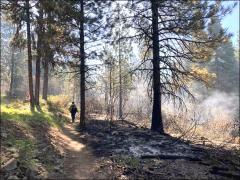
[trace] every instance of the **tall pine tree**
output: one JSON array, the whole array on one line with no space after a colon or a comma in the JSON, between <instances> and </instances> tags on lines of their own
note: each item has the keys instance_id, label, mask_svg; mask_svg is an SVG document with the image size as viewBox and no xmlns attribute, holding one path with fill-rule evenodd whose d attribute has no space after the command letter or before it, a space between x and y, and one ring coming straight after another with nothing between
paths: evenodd
<instances>
[{"instance_id":1,"label":"tall pine tree","mask_svg":"<svg viewBox=\"0 0 240 180\"><path fill-rule=\"evenodd\" d=\"M217 90L228 92L238 92L239 82L239 63L236 58L234 52L234 48L230 38L226 38L225 42L220 43L215 51L214 57L212 59L208 64L209 70L217 75L216 76L215 82L213 88ZM211 34L216 35L224 31L224 30L221 25L220 19L216 18L212 18L211 22L209 24L208 29Z\"/></svg>"},{"instance_id":2,"label":"tall pine tree","mask_svg":"<svg viewBox=\"0 0 240 180\"><path fill-rule=\"evenodd\" d=\"M152 54L152 57L144 56L143 61L148 62L151 60L153 66L145 71L152 72L151 80L152 80L153 101L152 116L152 124L151 129L164 134L163 123L161 109L161 100L162 96L180 100L181 103L182 101L181 95L186 95L193 96L186 83L195 78L199 81L205 82L204 76L202 76L201 71L192 70L188 62L197 63L207 61L212 54L217 43L222 42L224 33L217 36L211 36L206 30L207 21L214 16L222 16L230 11L230 8L224 8L221 4L221 2L195 1L163 1L159 0L143 1L129 1L127 5L130 11L130 15L125 20L129 22L129 26L135 30L136 34L131 36L125 37L134 39L139 42L145 43L147 47L146 54Z\"/></svg>"}]
</instances>

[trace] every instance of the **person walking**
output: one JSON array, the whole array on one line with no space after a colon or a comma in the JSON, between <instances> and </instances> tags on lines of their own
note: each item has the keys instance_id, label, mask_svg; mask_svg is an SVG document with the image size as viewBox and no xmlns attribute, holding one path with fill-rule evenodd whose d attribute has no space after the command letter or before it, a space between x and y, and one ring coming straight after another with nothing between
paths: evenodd
<instances>
[{"instance_id":1,"label":"person walking","mask_svg":"<svg viewBox=\"0 0 240 180\"><path fill-rule=\"evenodd\" d=\"M72 102L71 106L69 108L70 113L71 113L72 122L73 124L75 120L75 116L78 111L78 110L74 102Z\"/></svg>"}]
</instances>

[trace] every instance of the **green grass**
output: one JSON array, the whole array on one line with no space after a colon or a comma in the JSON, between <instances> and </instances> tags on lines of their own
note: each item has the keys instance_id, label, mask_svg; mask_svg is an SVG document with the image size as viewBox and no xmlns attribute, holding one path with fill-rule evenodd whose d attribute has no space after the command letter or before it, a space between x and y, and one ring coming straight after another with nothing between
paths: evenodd
<instances>
[{"instance_id":1,"label":"green grass","mask_svg":"<svg viewBox=\"0 0 240 180\"><path fill-rule=\"evenodd\" d=\"M11 149L11 148L16 149L19 155L18 159L24 167L29 167L33 166L36 160L34 158L36 154L37 150L37 142L38 140L36 135L35 137L35 129L36 127L40 128L44 133L45 130L47 134L48 127L55 127L60 128L67 122L67 118L64 114L67 112L65 107L63 107L60 100L64 98L60 97L55 97L46 102L46 101L41 100L40 104L41 108L41 112L36 110L33 113L30 109L29 103L17 100L9 100L5 97L0 97L2 98L1 111L1 120L4 124L5 121L9 126L5 127L8 132L8 137L2 140L3 145ZM15 133L14 128L19 128L18 132L22 134L21 137ZM27 136L23 139L24 135L28 134L31 136ZM66 100L62 101L67 104Z\"/></svg>"},{"instance_id":2,"label":"green grass","mask_svg":"<svg viewBox=\"0 0 240 180\"><path fill-rule=\"evenodd\" d=\"M37 151L36 148L36 142L32 139L17 139L16 137L12 136L8 138L8 145L11 147L16 149L19 155L18 159L22 165L22 166L26 167L30 167L34 165L36 160L34 158Z\"/></svg>"},{"instance_id":3,"label":"green grass","mask_svg":"<svg viewBox=\"0 0 240 180\"><path fill-rule=\"evenodd\" d=\"M121 156L117 156L115 159L115 161L119 164L123 166L128 166L132 168L138 168L140 165L141 164L139 159L134 157L125 156L123 155L119 155Z\"/></svg>"},{"instance_id":4,"label":"green grass","mask_svg":"<svg viewBox=\"0 0 240 180\"><path fill-rule=\"evenodd\" d=\"M51 102L46 102L48 103L41 102L41 110L40 112L36 111L32 112L30 111L29 104L18 101L14 101L9 104L6 104L2 103L1 108L1 116L2 120L15 121L22 124L23 126L28 127L29 127L29 123L33 123L37 125L45 123L51 126L58 127L62 127L63 125L67 120L68 119L64 116L59 117L57 114L61 113L61 114L65 112L58 106Z\"/></svg>"}]
</instances>

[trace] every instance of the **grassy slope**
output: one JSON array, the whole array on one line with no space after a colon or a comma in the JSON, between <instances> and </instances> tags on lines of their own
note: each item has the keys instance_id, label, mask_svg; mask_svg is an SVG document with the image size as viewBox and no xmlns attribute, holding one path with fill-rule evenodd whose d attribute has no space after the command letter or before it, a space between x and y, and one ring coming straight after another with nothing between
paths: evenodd
<instances>
[{"instance_id":1,"label":"grassy slope","mask_svg":"<svg viewBox=\"0 0 240 180\"><path fill-rule=\"evenodd\" d=\"M17 154L17 158L23 166L27 167L31 167L35 162L36 153L38 152L38 143L42 143L50 128L53 127L60 129L67 120L67 117L65 116L67 108L66 107L68 102L67 97L62 96L60 97L50 97L48 102L41 101L41 112L31 112L29 109L29 103L25 103L21 101L12 100L11 102L7 102L6 98L2 98L1 111L1 121L2 129L1 133L5 133L8 137L2 137L1 157L1 165L5 163L9 158L15 154Z\"/></svg>"}]
</instances>

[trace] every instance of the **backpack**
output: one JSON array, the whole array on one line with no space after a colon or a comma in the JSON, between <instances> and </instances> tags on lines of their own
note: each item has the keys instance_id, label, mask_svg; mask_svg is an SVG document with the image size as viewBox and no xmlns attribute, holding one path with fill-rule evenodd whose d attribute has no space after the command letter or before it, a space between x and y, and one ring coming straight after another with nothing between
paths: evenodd
<instances>
[{"instance_id":1,"label":"backpack","mask_svg":"<svg viewBox=\"0 0 240 180\"><path fill-rule=\"evenodd\" d=\"M69 109L70 112L77 112L77 109L75 105L71 105Z\"/></svg>"}]
</instances>

